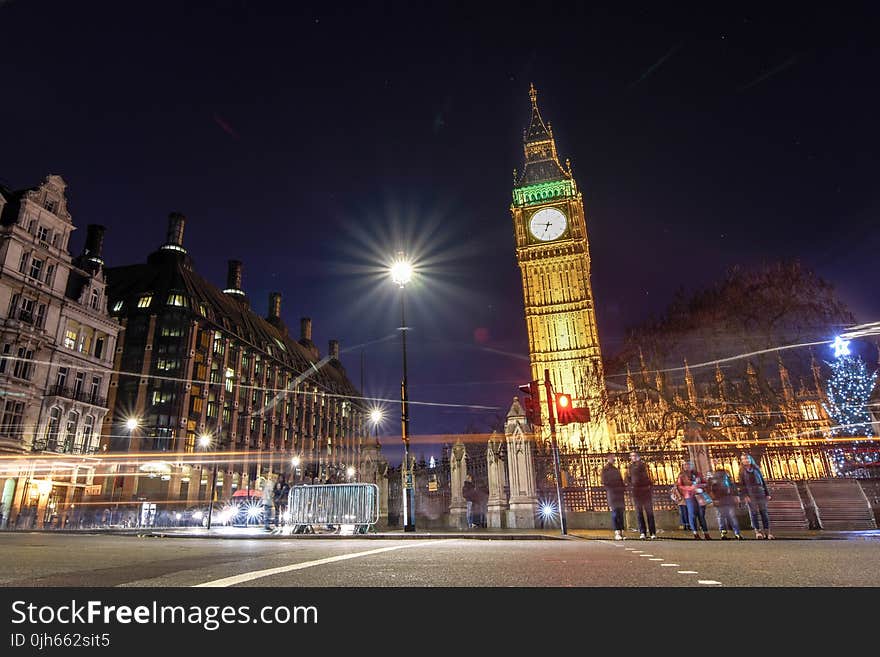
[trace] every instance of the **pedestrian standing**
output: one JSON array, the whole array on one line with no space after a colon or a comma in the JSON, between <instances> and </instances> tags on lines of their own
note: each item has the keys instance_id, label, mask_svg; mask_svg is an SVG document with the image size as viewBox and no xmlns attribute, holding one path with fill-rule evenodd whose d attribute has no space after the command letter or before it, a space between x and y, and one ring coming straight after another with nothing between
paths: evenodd
<instances>
[{"instance_id":1,"label":"pedestrian standing","mask_svg":"<svg viewBox=\"0 0 880 657\"><path fill-rule=\"evenodd\" d=\"M636 451L631 451L630 456L630 464L627 474L626 483L631 489L641 539L646 539L646 531L652 540L656 539L656 531L652 500L652 493L653 483L647 466Z\"/></svg>"},{"instance_id":2,"label":"pedestrian standing","mask_svg":"<svg viewBox=\"0 0 880 657\"><path fill-rule=\"evenodd\" d=\"M275 526L277 527L281 524L281 520L283 511L286 506L290 488L287 483L285 475L280 475L278 480L273 487L273 496L274 514Z\"/></svg>"},{"instance_id":3,"label":"pedestrian standing","mask_svg":"<svg viewBox=\"0 0 880 657\"><path fill-rule=\"evenodd\" d=\"M734 537L738 540L742 539L736 513L736 508L739 503L738 490L732 478L723 467L719 467L709 476L708 487L709 493L713 500L718 519L719 529L722 540L728 540L728 531L733 531Z\"/></svg>"},{"instance_id":4,"label":"pedestrian standing","mask_svg":"<svg viewBox=\"0 0 880 657\"><path fill-rule=\"evenodd\" d=\"M774 539L775 537L770 533L769 518L767 507L767 503L771 498L766 482L757 464L752 456L748 454L742 454L739 478L740 492L748 508L751 522L757 539ZM759 525L763 520L764 534Z\"/></svg>"},{"instance_id":5,"label":"pedestrian standing","mask_svg":"<svg viewBox=\"0 0 880 657\"><path fill-rule=\"evenodd\" d=\"M475 484L474 513L474 518L475 526L485 528L487 527L487 517L488 493L488 489Z\"/></svg>"},{"instance_id":6,"label":"pedestrian standing","mask_svg":"<svg viewBox=\"0 0 880 657\"><path fill-rule=\"evenodd\" d=\"M615 464L615 455L609 455L606 464L603 468L601 477L602 483L606 490L614 534L614 540L625 540L623 535L625 512L625 484L619 470Z\"/></svg>"},{"instance_id":7,"label":"pedestrian standing","mask_svg":"<svg viewBox=\"0 0 880 657\"><path fill-rule=\"evenodd\" d=\"M462 488L462 495L466 502L466 515L468 528L474 527L474 505L476 489L473 480L472 475L467 474Z\"/></svg>"},{"instance_id":8,"label":"pedestrian standing","mask_svg":"<svg viewBox=\"0 0 880 657\"><path fill-rule=\"evenodd\" d=\"M684 497L682 495L677 485L674 484L670 490L670 499L678 506L679 512L679 530L685 530L689 525L687 509Z\"/></svg>"},{"instance_id":9,"label":"pedestrian standing","mask_svg":"<svg viewBox=\"0 0 880 657\"><path fill-rule=\"evenodd\" d=\"M704 482L701 474L695 471L692 463L684 462L676 484L687 506L689 525L695 539L700 539L699 528L704 532L702 538L707 540L711 539L705 519L705 502L701 505L699 497L702 497Z\"/></svg>"},{"instance_id":10,"label":"pedestrian standing","mask_svg":"<svg viewBox=\"0 0 880 657\"><path fill-rule=\"evenodd\" d=\"M270 530L270 518L273 502L273 483L271 479L267 477L264 482L262 490L262 503L264 519L264 525L266 530Z\"/></svg>"}]
</instances>

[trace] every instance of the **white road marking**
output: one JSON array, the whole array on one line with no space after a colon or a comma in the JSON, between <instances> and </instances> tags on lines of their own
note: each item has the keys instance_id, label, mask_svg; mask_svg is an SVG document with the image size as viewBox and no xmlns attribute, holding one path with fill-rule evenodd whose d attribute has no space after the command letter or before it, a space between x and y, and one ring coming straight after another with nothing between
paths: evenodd
<instances>
[{"instance_id":1,"label":"white road marking","mask_svg":"<svg viewBox=\"0 0 880 657\"><path fill-rule=\"evenodd\" d=\"M663 561L663 559L661 558L652 558L648 560L651 561Z\"/></svg>"},{"instance_id":2,"label":"white road marking","mask_svg":"<svg viewBox=\"0 0 880 657\"><path fill-rule=\"evenodd\" d=\"M662 562L661 567L679 567L679 564L675 563L663 563Z\"/></svg>"},{"instance_id":3,"label":"white road marking","mask_svg":"<svg viewBox=\"0 0 880 657\"><path fill-rule=\"evenodd\" d=\"M686 570L679 570L681 571L676 571L680 574L698 574L698 571Z\"/></svg>"},{"instance_id":4,"label":"white road marking","mask_svg":"<svg viewBox=\"0 0 880 657\"><path fill-rule=\"evenodd\" d=\"M707 585L721 585L721 582L713 580L698 580L699 585L700 584Z\"/></svg>"},{"instance_id":5,"label":"white road marking","mask_svg":"<svg viewBox=\"0 0 880 657\"><path fill-rule=\"evenodd\" d=\"M653 555L651 554L644 553L639 555L641 557L653 557Z\"/></svg>"},{"instance_id":6,"label":"white road marking","mask_svg":"<svg viewBox=\"0 0 880 657\"><path fill-rule=\"evenodd\" d=\"M436 544L444 541L413 541L409 544L388 547L347 554L273 568L248 572L199 584L193 587L225 587L277 574L299 570L335 562L357 558L387 552Z\"/></svg>"}]
</instances>

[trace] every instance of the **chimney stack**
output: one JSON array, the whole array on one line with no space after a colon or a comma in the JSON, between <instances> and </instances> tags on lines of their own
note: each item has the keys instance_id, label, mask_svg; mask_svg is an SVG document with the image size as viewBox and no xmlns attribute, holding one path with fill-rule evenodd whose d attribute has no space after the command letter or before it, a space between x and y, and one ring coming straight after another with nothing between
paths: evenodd
<instances>
[{"instance_id":1,"label":"chimney stack","mask_svg":"<svg viewBox=\"0 0 880 657\"><path fill-rule=\"evenodd\" d=\"M312 337L312 319L304 316L301 320L301 341L311 341Z\"/></svg>"},{"instance_id":2,"label":"chimney stack","mask_svg":"<svg viewBox=\"0 0 880 657\"><path fill-rule=\"evenodd\" d=\"M234 295L244 297L245 293L242 289L242 265L241 261L235 260L228 260L228 267L227 280L226 289L222 290L226 294Z\"/></svg>"},{"instance_id":3,"label":"chimney stack","mask_svg":"<svg viewBox=\"0 0 880 657\"><path fill-rule=\"evenodd\" d=\"M89 224L87 227L87 232L84 250L82 255L84 259L103 265L102 251L103 247L104 235L106 229L103 225Z\"/></svg>"},{"instance_id":4,"label":"chimney stack","mask_svg":"<svg viewBox=\"0 0 880 657\"><path fill-rule=\"evenodd\" d=\"M186 219L183 214L174 212L169 214L166 238L166 242L163 248L172 250L185 251L183 247L183 238Z\"/></svg>"},{"instance_id":5,"label":"chimney stack","mask_svg":"<svg viewBox=\"0 0 880 657\"><path fill-rule=\"evenodd\" d=\"M282 296L280 292L273 292L269 294L268 319L269 321L276 320L280 320L281 304Z\"/></svg>"},{"instance_id":6,"label":"chimney stack","mask_svg":"<svg viewBox=\"0 0 880 657\"><path fill-rule=\"evenodd\" d=\"M329 358L339 361L339 340L329 340L328 352Z\"/></svg>"}]
</instances>

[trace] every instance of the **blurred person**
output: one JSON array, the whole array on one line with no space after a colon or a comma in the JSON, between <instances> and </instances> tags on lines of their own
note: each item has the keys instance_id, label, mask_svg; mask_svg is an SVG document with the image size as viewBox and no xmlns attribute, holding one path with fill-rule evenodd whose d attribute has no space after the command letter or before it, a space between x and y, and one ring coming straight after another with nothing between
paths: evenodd
<instances>
[{"instance_id":1,"label":"blurred person","mask_svg":"<svg viewBox=\"0 0 880 657\"><path fill-rule=\"evenodd\" d=\"M736 508L739 503L738 490L734 481L723 467L718 467L708 477L708 491L714 502L717 515L720 534L722 540L728 540L728 531L733 531L734 537L738 540L742 539L736 513Z\"/></svg>"},{"instance_id":2,"label":"blurred person","mask_svg":"<svg viewBox=\"0 0 880 657\"><path fill-rule=\"evenodd\" d=\"M462 489L462 495L466 502L466 515L468 528L474 527L474 504L476 492L476 488L471 474L467 474Z\"/></svg>"},{"instance_id":3,"label":"blurred person","mask_svg":"<svg viewBox=\"0 0 880 657\"><path fill-rule=\"evenodd\" d=\"M740 493L749 511L751 523L755 531L755 539L772 539L776 538L770 533L769 517L767 503L771 498L764 478L753 457L745 453L741 455L741 466L739 476ZM761 531L761 520L763 524L764 532Z\"/></svg>"},{"instance_id":4,"label":"blurred person","mask_svg":"<svg viewBox=\"0 0 880 657\"><path fill-rule=\"evenodd\" d=\"M601 476L602 483L606 490L614 535L614 540L624 540L625 498L625 484L619 470L615 464L616 459L614 455L609 455L606 464L603 468Z\"/></svg>"},{"instance_id":5,"label":"blurred person","mask_svg":"<svg viewBox=\"0 0 880 657\"><path fill-rule=\"evenodd\" d=\"M711 540L705 518L705 499L701 500L704 492L703 488L704 482L701 474L697 472L691 462L684 462L676 483L677 487L685 501L688 512L688 520L694 539L701 539L699 529L702 529L704 539Z\"/></svg>"},{"instance_id":6,"label":"blurred person","mask_svg":"<svg viewBox=\"0 0 880 657\"><path fill-rule=\"evenodd\" d=\"M262 490L262 504L264 515L264 526L266 530L270 530L270 516L272 511L273 501L273 489L274 485L271 479L267 477L264 482Z\"/></svg>"},{"instance_id":7,"label":"blurred person","mask_svg":"<svg viewBox=\"0 0 880 657\"><path fill-rule=\"evenodd\" d=\"M652 500L652 493L653 483L647 466L636 451L631 451L630 456L630 465L627 472L626 483L631 488L641 540L646 538L646 533L650 534L650 539L656 539L656 531Z\"/></svg>"},{"instance_id":8,"label":"blurred person","mask_svg":"<svg viewBox=\"0 0 880 657\"><path fill-rule=\"evenodd\" d=\"M281 525L282 514L287 505L288 497L290 491L290 487L286 480L286 475L280 475L273 488L274 523L276 527Z\"/></svg>"}]
</instances>

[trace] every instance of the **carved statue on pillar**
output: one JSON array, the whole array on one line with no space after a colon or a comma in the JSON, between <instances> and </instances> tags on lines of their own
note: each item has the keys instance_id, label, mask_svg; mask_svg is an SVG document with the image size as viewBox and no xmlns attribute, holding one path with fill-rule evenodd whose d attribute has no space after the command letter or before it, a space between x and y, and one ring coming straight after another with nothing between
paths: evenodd
<instances>
[{"instance_id":1,"label":"carved statue on pillar","mask_svg":"<svg viewBox=\"0 0 880 657\"><path fill-rule=\"evenodd\" d=\"M507 526L507 517L508 504L505 492L505 486L507 482L505 462L502 456L502 442L494 431L487 444L487 457L489 492L487 511L487 527L492 528L502 528Z\"/></svg>"},{"instance_id":2,"label":"carved statue on pillar","mask_svg":"<svg viewBox=\"0 0 880 657\"><path fill-rule=\"evenodd\" d=\"M512 528L535 528L535 514L538 506L536 491L535 473L532 452L532 442L535 436L517 397L514 397L505 426L505 432L507 443L507 463L509 475L510 493L507 527Z\"/></svg>"},{"instance_id":3,"label":"carved statue on pillar","mask_svg":"<svg viewBox=\"0 0 880 657\"><path fill-rule=\"evenodd\" d=\"M464 443L459 439L452 447L450 466L451 502L449 512L449 524L450 528L465 529L467 522L467 506L462 494L462 489L467 472L466 453Z\"/></svg>"}]
</instances>

